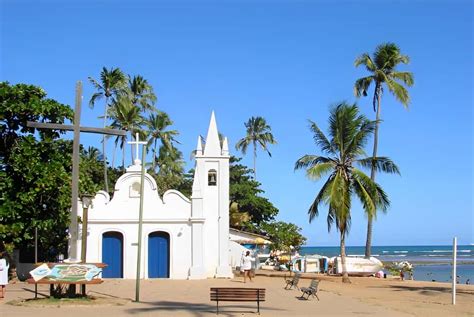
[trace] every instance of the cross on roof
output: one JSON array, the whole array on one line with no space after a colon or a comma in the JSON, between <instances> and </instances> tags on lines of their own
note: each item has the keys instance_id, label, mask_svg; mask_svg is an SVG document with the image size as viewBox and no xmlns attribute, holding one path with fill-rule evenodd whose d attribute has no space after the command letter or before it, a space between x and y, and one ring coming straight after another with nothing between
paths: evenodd
<instances>
[{"instance_id":1,"label":"cross on roof","mask_svg":"<svg viewBox=\"0 0 474 317\"><path fill-rule=\"evenodd\" d=\"M140 144L145 145L149 142L144 141L140 141L139 139L139 135L138 131L135 135L135 141L129 141L126 143L133 145L131 146L135 145L136 153L135 159L134 163L137 165L140 165L141 161L139 158L139 146Z\"/></svg>"}]
</instances>

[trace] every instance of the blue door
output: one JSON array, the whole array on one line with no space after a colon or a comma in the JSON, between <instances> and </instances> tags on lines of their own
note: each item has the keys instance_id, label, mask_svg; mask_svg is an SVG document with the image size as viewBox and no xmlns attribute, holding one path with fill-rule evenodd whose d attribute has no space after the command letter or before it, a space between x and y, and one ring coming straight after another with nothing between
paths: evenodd
<instances>
[{"instance_id":1,"label":"blue door","mask_svg":"<svg viewBox=\"0 0 474 317\"><path fill-rule=\"evenodd\" d=\"M102 276L104 278L123 278L123 235L118 232L107 232L103 234L102 245L102 262L108 265L103 269Z\"/></svg>"},{"instance_id":2,"label":"blue door","mask_svg":"<svg viewBox=\"0 0 474 317\"><path fill-rule=\"evenodd\" d=\"M169 278L169 234L162 232L154 232L149 235L148 240L148 278Z\"/></svg>"}]
</instances>

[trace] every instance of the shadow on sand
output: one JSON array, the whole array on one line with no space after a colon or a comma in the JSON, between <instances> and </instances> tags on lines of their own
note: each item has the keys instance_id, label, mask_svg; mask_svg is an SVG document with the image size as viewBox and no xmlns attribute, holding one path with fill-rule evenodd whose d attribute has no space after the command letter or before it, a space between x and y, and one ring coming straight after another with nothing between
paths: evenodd
<instances>
[{"instance_id":1,"label":"shadow on sand","mask_svg":"<svg viewBox=\"0 0 474 317\"><path fill-rule=\"evenodd\" d=\"M390 285L390 289L391 287L397 291L406 291L417 292L420 294L425 295L434 296L440 293L451 293L451 287L439 286L431 286L427 287L425 286L403 285ZM474 290L469 290L457 289L455 293L460 294L474 295ZM385 286L384 286L380 288L385 288Z\"/></svg>"},{"instance_id":2,"label":"shadow on sand","mask_svg":"<svg viewBox=\"0 0 474 317\"><path fill-rule=\"evenodd\" d=\"M126 309L127 313L134 314L152 313L156 312L157 316L161 312L187 312L196 317L214 315L216 314L216 305L212 304L198 303L192 303L173 301L158 301L156 302L142 302L136 305L148 305L151 307L139 307ZM225 303L225 304L219 303L219 316L233 316L240 315L244 313L253 313L257 314L257 304L248 304L238 305ZM260 304L260 312L277 311L281 311L281 309L270 308Z\"/></svg>"}]
</instances>

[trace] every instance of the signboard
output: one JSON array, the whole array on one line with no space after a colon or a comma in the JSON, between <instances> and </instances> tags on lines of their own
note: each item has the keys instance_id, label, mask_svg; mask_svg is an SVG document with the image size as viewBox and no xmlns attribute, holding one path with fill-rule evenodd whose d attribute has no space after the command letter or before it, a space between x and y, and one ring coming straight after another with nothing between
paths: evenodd
<instances>
[{"instance_id":1,"label":"signboard","mask_svg":"<svg viewBox=\"0 0 474 317\"><path fill-rule=\"evenodd\" d=\"M30 270L30 274L35 281L36 282L44 278L46 278L51 281L59 282L71 282L90 281L101 273L102 269L93 264L56 264L50 269L47 264L42 264L42 265L31 271Z\"/></svg>"}]
</instances>

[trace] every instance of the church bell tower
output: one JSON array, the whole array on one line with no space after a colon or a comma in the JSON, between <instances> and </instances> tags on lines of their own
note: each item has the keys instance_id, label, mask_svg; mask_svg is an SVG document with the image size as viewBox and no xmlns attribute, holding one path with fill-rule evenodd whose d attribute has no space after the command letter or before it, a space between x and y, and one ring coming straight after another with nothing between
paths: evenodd
<instances>
[{"instance_id":1,"label":"church bell tower","mask_svg":"<svg viewBox=\"0 0 474 317\"><path fill-rule=\"evenodd\" d=\"M214 112L212 112L210 123L205 141L198 137L195 159L196 159L195 172L191 199L192 203L192 214L193 224L192 231L193 247L192 266L190 272L190 278L197 278L203 275L208 277L229 278L233 277L232 271L229 261L229 153L227 138L220 139Z\"/></svg>"}]
</instances>

